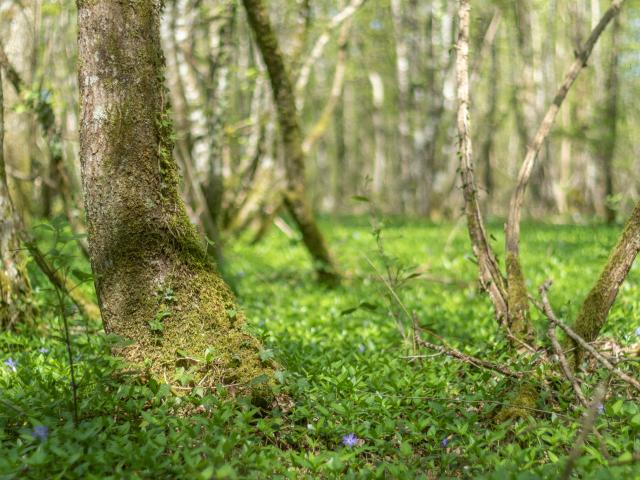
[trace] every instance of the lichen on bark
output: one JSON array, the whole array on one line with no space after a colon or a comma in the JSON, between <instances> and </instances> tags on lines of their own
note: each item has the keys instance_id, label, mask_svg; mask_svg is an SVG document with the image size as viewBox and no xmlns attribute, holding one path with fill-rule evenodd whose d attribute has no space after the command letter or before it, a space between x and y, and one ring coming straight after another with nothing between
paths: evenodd
<instances>
[{"instance_id":1,"label":"lichen on bark","mask_svg":"<svg viewBox=\"0 0 640 480\"><path fill-rule=\"evenodd\" d=\"M509 328L511 332L517 339L525 341L530 341L534 333L530 317L529 300L524 277L518 256L509 251L506 255L508 310Z\"/></svg>"}]
</instances>

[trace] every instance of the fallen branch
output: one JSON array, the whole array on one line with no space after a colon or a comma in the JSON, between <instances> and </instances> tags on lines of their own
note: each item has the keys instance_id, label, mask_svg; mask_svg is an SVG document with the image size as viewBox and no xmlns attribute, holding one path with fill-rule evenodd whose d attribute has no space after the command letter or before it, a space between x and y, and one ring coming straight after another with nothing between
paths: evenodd
<instances>
[{"instance_id":1,"label":"fallen branch","mask_svg":"<svg viewBox=\"0 0 640 480\"><path fill-rule=\"evenodd\" d=\"M505 367L463 353L453 348L434 344L426 341L421 338L417 338L418 344L424 347L455 358L478 368L489 369L510 377L520 379L524 377L524 373L511 370Z\"/></svg>"},{"instance_id":2,"label":"fallen branch","mask_svg":"<svg viewBox=\"0 0 640 480\"><path fill-rule=\"evenodd\" d=\"M26 233L22 232L21 236L23 242L39 268L52 284L55 288L59 290L72 300L81 315L92 320L96 320L100 319L100 312L98 306L89 300L76 289L77 285L72 285L60 272L51 265L33 239L28 237Z\"/></svg>"}]
</instances>

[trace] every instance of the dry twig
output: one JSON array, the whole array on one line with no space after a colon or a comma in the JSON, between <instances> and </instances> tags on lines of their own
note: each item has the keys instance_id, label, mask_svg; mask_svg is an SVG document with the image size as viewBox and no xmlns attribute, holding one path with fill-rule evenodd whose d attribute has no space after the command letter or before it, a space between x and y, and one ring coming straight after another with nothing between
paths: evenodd
<instances>
[{"instance_id":1,"label":"dry twig","mask_svg":"<svg viewBox=\"0 0 640 480\"><path fill-rule=\"evenodd\" d=\"M556 317L549 302L547 293L552 281L547 281L539 289L542 302L542 310L545 315L550 320L552 324L559 327L571 338L606 368L619 378L640 391L640 382L626 374L614 365L587 342L570 328Z\"/></svg>"}]
</instances>

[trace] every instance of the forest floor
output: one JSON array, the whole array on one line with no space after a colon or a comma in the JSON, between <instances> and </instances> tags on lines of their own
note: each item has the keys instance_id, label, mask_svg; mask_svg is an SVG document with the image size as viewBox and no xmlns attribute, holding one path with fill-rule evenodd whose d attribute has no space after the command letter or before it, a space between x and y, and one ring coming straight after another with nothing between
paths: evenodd
<instances>
[{"instance_id":1,"label":"forest floor","mask_svg":"<svg viewBox=\"0 0 640 480\"><path fill-rule=\"evenodd\" d=\"M33 271L41 318L36 328L0 335L0 478L496 478L557 478L573 445L581 425L582 408L575 408L570 386L560 381L556 391L544 389L530 417L497 425L494 414L510 401L511 381L494 372L478 369L431 351L415 351L411 341L412 326L378 274L400 267L407 281L393 289L422 327L436 332L462 351L524 371L529 365L514 359L496 325L488 299L476 289L477 270L471 256L464 224L431 224L403 219L386 221L382 235L386 256L383 260L366 216L322 224L347 279L338 290L321 289L314 281L307 256L297 241L274 229L258 246L242 240L227 248L228 277L236 291L253 331L264 341L264 358L273 357L283 368L277 373L277 390L290 396L279 409L263 413L242 400L231 400L223 387L214 397L196 389L190 396L174 397L166 385L131 380L109 354L108 344L118 341L69 313L72 351L78 383L79 424L74 426L67 353L54 296L43 278ZM570 322L601 267L621 227L523 225L523 261L532 294L547 277L555 281L550 296L557 313ZM614 467L605 462L604 449L614 462L627 462L640 451L640 404L627 389L613 387L595 424L606 447L590 436L575 471L590 478L640 478L640 464ZM623 348L638 343L640 331L640 269L637 264L623 287L602 336ZM592 387L604 373L596 370L585 376ZM495 223L491 229L500 251L501 224ZM535 326L543 332L547 323L534 311ZM623 367L638 376L637 360ZM63 256L65 236L53 254ZM88 272L86 263L74 267ZM192 415L180 415L191 406Z\"/></svg>"}]
</instances>

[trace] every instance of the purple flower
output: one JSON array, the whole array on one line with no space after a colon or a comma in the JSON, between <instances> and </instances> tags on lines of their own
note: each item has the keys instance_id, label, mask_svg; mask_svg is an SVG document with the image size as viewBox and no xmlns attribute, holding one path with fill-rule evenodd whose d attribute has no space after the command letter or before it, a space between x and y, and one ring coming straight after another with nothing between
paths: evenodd
<instances>
[{"instance_id":1,"label":"purple flower","mask_svg":"<svg viewBox=\"0 0 640 480\"><path fill-rule=\"evenodd\" d=\"M640 327L638 327L635 331L636 336L640 336Z\"/></svg>"},{"instance_id":2,"label":"purple flower","mask_svg":"<svg viewBox=\"0 0 640 480\"><path fill-rule=\"evenodd\" d=\"M365 352L366 348L363 344L360 344L358 348L359 353L363 354Z\"/></svg>"},{"instance_id":3,"label":"purple flower","mask_svg":"<svg viewBox=\"0 0 640 480\"><path fill-rule=\"evenodd\" d=\"M447 447L449 442L449 438L447 437L445 437L440 443L441 448L445 448Z\"/></svg>"},{"instance_id":4,"label":"purple flower","mask_svg":"<svg viewBox=\"0 0 640 480\"><path fill-rule=\"evenodd\" d=\"M34 427L31 433L33 437L41 441L46 441L48 437L49 431L48 427L40 425Z\"/></svg>"},{"instance_id":5,"label":"purple flower","mask_svg":"<svg viewBox=\"0 0 640 480\"><path fill-rule=\"evenodd\" d=\"M6 367L15 372L17 371L17 361L11 358L9 358L3 362Z\"/></svg>"},{"instance_id":6,"label":"purple flower","mask_svg":"<svg viewBox=\"0 0 640 480\"><path fill-rule=\"evenodd\" d=\"M597 405L597 410L599 414L603 414L605 412L605 408L603 404L601 403Z\"/></svg>"},{"instance_id":7,"label":"purple flower","mask_svg":"<svg viewBox=\"0 0 640 480\"><path fill-rule=\"evenodd\" d=\"M42 347L38 349L38 353L39 352L43 354L45 354L49 353L49 349L46 348L46 347Z\"/></svg>"},{"instance_id":8,"label":"purple flower","mask_svg":"<svg viewBox=\"0 0 640 480\"><path fill-rule=\"evenodd\" d=\"M345 446L350 447L354 447L357 443L358 442L358 438L353 433L349 433L348 435L343 436L342 442Z\"/></svg>"}]
</instances>

